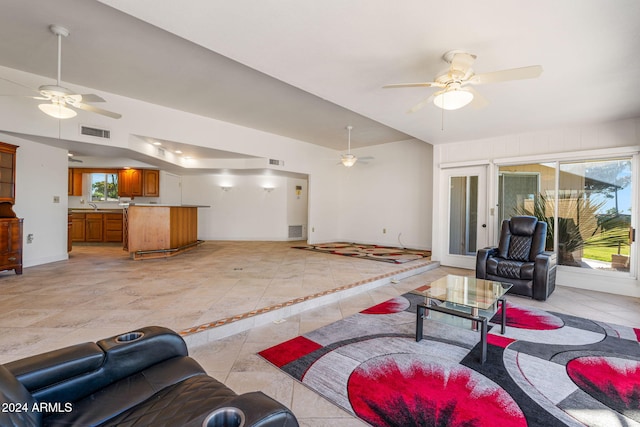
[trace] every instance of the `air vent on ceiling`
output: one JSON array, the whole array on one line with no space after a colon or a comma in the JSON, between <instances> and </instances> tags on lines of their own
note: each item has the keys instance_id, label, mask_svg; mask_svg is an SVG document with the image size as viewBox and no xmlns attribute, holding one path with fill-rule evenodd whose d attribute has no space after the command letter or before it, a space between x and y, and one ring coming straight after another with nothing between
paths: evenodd
<instances>
[{"instance_id":1,"label":"air vent on ceiling","mask_svg":"<svg viewBox=\"0 0 640 427\"><path fill-rule=\"evenodd\" d=\"M81 134L91 136L103 138L110 139L110 131L108 130L96 128L85 126L81 126Z\"/></svg>"},{"instance_id":2,"label":"air vent on ceiling","mask_svg":"<svg viewBox=\"0 0 640 427\"><path fill-rule=\"evenodd\" d=\"M284 161L273 159L269 159L269 164L271 165L284 166Z\"/></svg>"}]
</instances>

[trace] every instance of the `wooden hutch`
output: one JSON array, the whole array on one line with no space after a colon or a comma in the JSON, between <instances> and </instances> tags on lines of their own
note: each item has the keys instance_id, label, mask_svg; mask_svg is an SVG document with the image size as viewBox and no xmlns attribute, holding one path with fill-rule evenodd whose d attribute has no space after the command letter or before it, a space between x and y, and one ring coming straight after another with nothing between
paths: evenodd
<instances>
[{"instance_id":1,"label":"wooden hutch","mask_svg":"<svg viewBox=\"0 0 640 427\"><path fill-rule=\"evenodd\" d=\"M9 270L15 270L15 274L22 274L22 250L23 218L17 218L13 210L13 206L15 202L15 177L16 151L18 147L7 143L0 142L0 271Z\"/></svg>"}]
</instances>

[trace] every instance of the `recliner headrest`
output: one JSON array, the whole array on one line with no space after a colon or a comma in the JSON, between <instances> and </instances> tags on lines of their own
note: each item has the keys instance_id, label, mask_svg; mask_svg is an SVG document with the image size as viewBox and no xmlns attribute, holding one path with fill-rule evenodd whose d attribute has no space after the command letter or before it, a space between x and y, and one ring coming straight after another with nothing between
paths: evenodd
<instances>
[{"instance_id":1,"label":"recliner headrest","mask_svg":"<svg viewBox=\"0 0 640 427\"><path fill-rule=\"evenodd\" d=\"M536 217L530 216L515 216L510 219L510 223L509 227L512 235L524 235L526 236L534 234L536 226L538 221Z\"/></svg>"}]
</instances>

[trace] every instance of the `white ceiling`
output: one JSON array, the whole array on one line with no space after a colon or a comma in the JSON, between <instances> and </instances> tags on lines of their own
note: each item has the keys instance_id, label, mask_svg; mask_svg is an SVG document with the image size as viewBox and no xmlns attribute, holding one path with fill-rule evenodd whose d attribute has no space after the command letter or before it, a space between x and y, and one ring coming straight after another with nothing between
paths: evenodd
<instances>
[{"instance_id":1,"label":"white ceiling","mask_svg":"<svg viewBox=\"0 0 640 427\"><path fill-rule=\"evenodd\" d=\"M0 19L0 65L55 78L56 40L47 27L54 22L69 28L72 34L63 41L63 81L110 92L334 148L344 150L347 123L353 125L353 148L413 138L436 144L640 116L640 99L637 88L640 77L640 0L487 0L481 1L383 0L192 0L185 2L150 0L2 0ZM443 112L431 104L411 115L406 111L436 90L428 88L381 89L384 84L431 80L448 66L440 57L451 49L463 49L478 56L473 68L478 73L539 64L544 68L541 78L475 86L490 103L484 108Z\"/></svg>"}]
</instances>

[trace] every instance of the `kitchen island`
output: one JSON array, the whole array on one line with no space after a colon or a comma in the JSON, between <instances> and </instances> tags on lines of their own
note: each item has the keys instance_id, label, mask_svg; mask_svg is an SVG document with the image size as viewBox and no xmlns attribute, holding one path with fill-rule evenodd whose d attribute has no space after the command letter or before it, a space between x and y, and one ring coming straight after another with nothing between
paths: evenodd
<instances>
[{"instance_id":1,"label":"kitchen island","mask_svg":"<svg viewBox=\"0 0 640 427\"><path fill-rule=\"evenodd\" d=\"M132 259L167 257L176 255L184 251L195 247L202 242L197 237L198 208L209 206L187 205L137 204L131 204L123 210L125 214L124 229L124 244Z\"/></svg>"}]
</instances>

